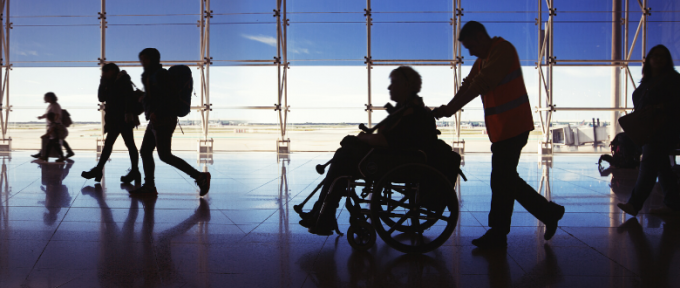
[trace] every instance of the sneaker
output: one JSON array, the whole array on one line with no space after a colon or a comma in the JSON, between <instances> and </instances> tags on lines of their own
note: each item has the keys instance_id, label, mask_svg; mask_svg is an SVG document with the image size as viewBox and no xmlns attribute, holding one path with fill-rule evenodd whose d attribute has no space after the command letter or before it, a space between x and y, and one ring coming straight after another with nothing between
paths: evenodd
<instances>
[{"instance_id":1,"label":"sneaker","mask_svg":"<svg viewBox=\"0 0 680 288\"><path fill-rule=\"evenodd\" d=\"M554 213L552 217L544 222L546 229L544 236L544 240L549 240L553 237L556 232L558 225L558 221L561 220L565 213L565 209L564 206L559 205L553 202L550 202L551 205L555 205L556 207L552 208Z\"/></svg>"},{"instance_id":2,"label":"sneaker","mask_svg":"<svg viewBox=\"0 0 680 288\"><path fill-rule=\"evenodd\" d=\"M63 158L66 159L67 159L75 155L73 152L71 152L67 153L67 155Z\"/></svg>"},{"instance_id":3,"label":"sneaker","mask_svg":"<svg viewBox=\"0 0 680 288\"><path fill-rule=\"evenodd\" d=\"M483 249L506 248L507 246L507 236L503 234L493 232L493 229L489 229L482 237L472 240L472 244L478 247Z\"/></svg>"},{"instance_id":4,"label":"sneaker","mask_svg":"<svg viewBox=\"0 0 680 288\"><path fill-rule=\"evenodd\" d=\"M639 211L636 210L632 204L626 203L618 203L617 206L618 207L626 213L636 217Z\"/></svg>"},{"instance_id":5,"label":"sneaker","mask_svg":"<svg viewBox=\"0 0 680 288\"><path fill-rule=\"evenodd\" d=\"M154 185L150 185L144 184L139 188L129 191L130 196L131 195L146 196L156 196L158 193L156 188Z\"/></svg>"},{"instance_id":6,"label":"sneaker","mask_svg":"<svg viewBox=\"0 0 680 288\"><path fill-rule=\"evenodd\" d=\"M201 176L195 180L195 181L198 186L200 190L200 196L205 196L209 191L210 187L211 175L209 172L204 172L206 173L201 173Z\"/></svg>"}]
</instances>

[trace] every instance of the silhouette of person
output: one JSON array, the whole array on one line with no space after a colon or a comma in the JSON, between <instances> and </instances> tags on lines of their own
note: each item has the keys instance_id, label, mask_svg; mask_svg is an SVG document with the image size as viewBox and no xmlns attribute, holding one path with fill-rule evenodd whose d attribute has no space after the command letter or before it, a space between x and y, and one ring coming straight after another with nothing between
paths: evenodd
<instances>
[{"instance_id":1,"label":"silhouette of person","mask_svg":"<svg viewBox=\"0 0 680 288\"><path fill-rule=\"evenodd\" d=\"M303 226L308 228L310 233L321 235L332 235L337 226L335 212L342 196L341 187L347 187L347 180L335 181L338 177L345 175L354 175L358 177L357 164L373 147L382 148L416 150L425 148L437 140L437 134L436 123L430 111L424 104L422 98L418 96L422 85L421 77L415 70L407 66L402 66L393 70L390 74L391 83L389 88L391 100L397 103L395 110L405 107L399 115L391 116L378 127L378 134L368 134L363 132L356 136L346 136L341 143L341 148L336 151L326 176L318 199L311 212L301 214L302 219L299 223ZM327 194L333 204L325 208L323 213L320 213ZM328 193L334 182L336 188L332 194Z\"/></svg>"},{"instance_id":2,"label":"silhouette of person","mask_svg":"<svg viewBox=\"0 0 680 288\"><path fill-rule=\"evenodd\" d=\"M621 233L627 232L633 245L634 251L637 258L639 271L642 287L672 287L669 282L670 267L673 267L672 263L680 238L677 233L680 222L672 217L662 219L664 222L663 231L661 235L657 254L652 249L652 244L645 233L637 218L633 217L617 228L617 232Z\"/></svg>"},{"instance_id":3,"label":"silhouette of person","mask_svg":"<svg viewBox=\"0 0 680 288\"><path fill-rule=\"evenodd\" d=\"M100 244L106 246L102 248L97 268L100 283L104 286L127 287L156 287L163 282L166 287L169 282L181 282L174 278L179 274L176 270L172 257L170 244L173 238L185 233L200 222L210 222L210 212L208 202L204 199L199 199L200 203L195 212L182 222L154 236L155 219L154 214L157 197L132 197L128 215L121 227L115 222L111 208L107 205L101 184L84 187L81 192L94 198L100 207L103 231ZM139 203L142 203L144 216L140 233L141 242L135 240L135 223L139 213ZM130 184L121 184L121 188L127 190L132 188ZM139 244L141 249L136 248Z\"/></svg>"},{"instance_id":4,"label":"silhouette of person","mask_svg":"<svg viewBox=\"0 0 680 288\"><path fill-rule=\"evenodd\" d=\"M519 176L517 169L522 149L526 145L530 131L535 129L530 105L523 79L518 55L513 45L501 37L490 38L481 22L470 21L464 25L458 38L471 54L478 57L474 64L470 73L464 80L460 90L448 104L434 109L433 113L437 118L450 117L477 96L482 95L487 131L492 144L492 166L491 181L492 197L488 223L491 228L481 237L472 241L474 245L484 248L507 247L507 235L510 231L512 213L515 199L534 216L546 225L544 239L548 240L555 234L558 222L564 215L564 207L549 201L538 193Z\"/></svg>"},{"instance_id":5,"label":"silhouette of person","mask_svg":"<svg viewBox=\"0 0 680 288\"><path fill-rule=\"evenodd\" d=\"M669 157L670 152L678 143L680 136L680 116L677 112L677 107L680 107L680 74L675 70L670 52L664 45L657 45L650 50L643 66L642 79L639 86L632 94L634 106L637 111L647 108L659 107L658 113L666 114L669 120L662 124L658 131L647 144L643 145L638 178L630 198L627 203L620 203L616 205L625 212L635 217L642 208L658 179L665 195L664 206L659 209L652 209L650 213L677 213L680 209L680 193L675 174L673 173Z\"/></svg>"},{"instance_id":6,"label":"silhouette of person","mask_svg":"<svg viewBox=\"0 0 680 288\"><path fill-rule=\"evenodd\" d=\"M133 194L158 194L155 184L155 165L152 153L157 148L159 158L164 162L182 171L194 179L200 190L200 196L204 196L209 192L211 175L209 172L200 172L180 158L173 155L171 149L172 137L178 122L175 106L179 105L179 96L166 69L160 64L160 52L154 48L146 48L139 53L139 59L144 69L142 76L142 81L145 88L145 93L142 99L145 116L149 122L146 129L140 150L145 177L145 182L143 186L129 192Z\"/></svg>"},{"instance_id":7,"label":"silhouette of person","mask_svg":"<svg viewBox=\"0 0 680 288\"><path fill-rule=\"evenodd\" d=\"M129 173L121 177L121 182L128 183L135 181L140 185L141 175L138 168L139 156L137 148L134 141L133 130L139 123L139 121L134 110L136 106L137 99L134 98L132 83L130 77L125 70L121 71L117 65L113 63L108 63L102 67L102 75L100 85L98 91L98 98L100 102L105 102L105 125L104 129L107 135L100 159L97 166L88 171L83 171L81 175L83 178L90 179L95 178L96 183L101 181L104 166L109 158L116 140L121 135L129 152L131 167Z\"/></svg>"},{"instance_id":8,"label":"silhouette of person","mask_svg":"<svg viewBox=\"0 0 680 288\"><path fill-rule=\"evenodd\" d=\"M55 122L55 114L51 112L48 112L46 118L49 122L48 129L45 134L41 136L42 140L47 143L42 153L46 153L49 151L56 151L58 156L57 162L64 162L65 158L62 151L61 146L61 142L68 136L68 131L65 126L60 123ZM43 156L45 157L39 158L42 160L47 161L47 155Z\"/></svg>"},{"instance_id":9,"label":"silhouette of person","mask_svg":"<svg viewBox=\"0 0 680 288\"><path fill-rule=\"evenodd\" d=\"M73 164L73 160L69 160L63 165L58 165L42 163L38 163L41 170L41 189L45 194L45 201L41 201L45 206L47 210L43 216L44 223L49 226L54 225L62 208L69 208L72 198L69 193L67 185L63 185L63 181L67 176Z\"/></svg>"},{"instance_id":10,"label":"silhouette of person","mask_svg":"<svg viewBox=\"0 0 680 288\"><path fill-rule=\"evenodd\" d=\"M49 92L44 95L44 99L45 103L49 103L45 113L37 118L40 119L46 119L48 131L53 122L56 123L61 123L62 115L62 110L61 106L57 102L57 96L53 92ZM44 161L47 161L51 151L46 149L47 143L50 142L46 139L42 141L41 150L36 154L31 155L33 158L37 158ZM61 143L67 151L67 154L64 158L63 156L58 158L57 162L62 162L67 159L75 155L67 142L63 138L58 148L61 150ZM48 119L48 114L53 112L54 116L53 120Z\"/></svg>"}]
</instances>

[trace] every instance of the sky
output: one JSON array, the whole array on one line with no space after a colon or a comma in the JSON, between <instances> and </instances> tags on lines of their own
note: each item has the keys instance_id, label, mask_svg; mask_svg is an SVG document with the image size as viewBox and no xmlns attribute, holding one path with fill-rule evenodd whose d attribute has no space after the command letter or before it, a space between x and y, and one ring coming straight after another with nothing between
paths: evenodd
<instances>
[{"instance_id":1,"label":"sky","mask_svg":"<svg viewBox=\"0 0 680 288\"><path fill-rule=\"evenodd\" d=\"M97 18L101 1L91 0L24 0L11 2L11 18L10 60L13 64L10 85L11 104L16 108L10 119L28 121L43 108L42 94L51 90L58 94L63 106L78 110L76 121L95 121L99 119L96 97L99 73L97 63L100 56L100 30ZM288 90L291 122L366 122L367 85L365 62L367 40L364 14L365 0L288 0L288 57L291 65ZM222 1L212 0L211 50L214 65L211 69L211 101L215 107L211 119L230 119L257 122L276 122L276 112L229 109L240 106L273 105L276 100L276 67L231 67L229 60L272 60L276 55L276 24L272 13L276 0ZM199 1L177 0L107 0L108 27L106 33L105 55L108 61L135 61L140 50L147 47L158 47L164 60L195 60L199 58ZM451 1L372 0L373 21L371 42L373 59L452 59ZM524 75L532 106L537 106L538 74L533 66L537 55L537 1L463 1L464 21L476 20L485 24L490 34L502 36L514 44L522 60ZM607 59L611 54L611 1L557 1L558 14L555 18L555 55L560 59ZM585 68L561 67L555 70L555 103L562 107L578 106L609 107L611 67ZM680 26L680 1L649 0L653 12L649 19L648 47L664 43L676 58L680 58ZM449 101L453 94L453 73L450 67L417 67L424 80L422 95L428 105L436 106ZM387 100L388 73L393 67L373 67L373 106L382 106ZM608 117L609 113L557 112L554 119L578 120L601 116ZM482 120L481 102L475 99L463 116L471 120ZM465 75L475 59L463 49ZM641 12L631 12L631 39ZM127 68L138 86L141 68ZM641 51L639 42L632 53L632 59L640 59ZM635 79L639 82L639 67L631 67ZM636 7L636 1L631 1L631 9ZM199 80L199 74L195 70L194 79Z\"/></svg>"}]
</instances>

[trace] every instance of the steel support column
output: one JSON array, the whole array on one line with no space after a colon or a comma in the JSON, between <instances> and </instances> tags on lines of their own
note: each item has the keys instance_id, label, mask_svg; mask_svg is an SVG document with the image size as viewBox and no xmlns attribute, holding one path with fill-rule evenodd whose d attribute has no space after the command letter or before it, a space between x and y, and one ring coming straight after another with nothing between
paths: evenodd
<instances>
[{"instance_id":1,"label":"steel support column","mask_svg":"<svg viewBox=\"0 0 680 288\"><path fill-rule=\"evenodd\" d=\"M98 59L98 64L101 70L106 63L106 31L107 27L106 4L106 0L101 0L101 6L98 18L100 21L100 56ZM96 152L98 156L103 151L105 135L105 107L106 103L100 102L98 105L98 111L100 112L101 116L100 137L96 137Z\"/></svg>"},{"instance_id":2,"label":"steel support column","mask_svg":"<svg viewBox=\"0 0 680 288\"><path fill-rule=\"evenodd\" d=\"M622 33L621 28L622 24L621 17L622 13L621 0L613 0L612 5L612 41L611 60L622 60L622 52L621 54L622 46L621 44L622 40ZM621 90L621 85L620 76L622 66L614 66L610 69L612 73L611 78L611 108L620 108ZM609 130L610 140L613 140L614 136L620 132L620 128L617 121L620 113L619 111L611 111L610 115L611 119L611 125ZM620 65L620 62L613 61L611 64Z\"/></svg>"},{"instance_id":3,"label":"steel support column","mask_svg":"<svg viewBox=\"0 0 680 288\"><path fill-rule=\"evenodd\" d=\"M200 83L200 105L196 107L196 111L201 113L201 123L202 137L198 141L198 153L213 153L213 139L208 139L209 131L209 117L212 110L212 105L210 101L210 94L209 69L213 59L210 55L210 23L213 16L213 12L210 7L210 0L200 0L200 9L201 15L198 23L200 30L200 50L199 55L201 62L198 68L201 74Z\"/></svg>"},{"instance_id":4,"label":"steel support column","mask_svg":"<svg viewBox=\"0 0 680 288\"><path fill-rule=\"evenodd\" d=\"M366 19L367 45L367 56L365 56L365 62L367 70L367 102L365 111L367 112L368 120L368 128L372 127L372 113L373 109L372 102L372 68L373 64L372 57L371 38L372 24L372 17L371 2L370 0L366 0L366 8L364 9L365 13L364 15Z\"/></svg>"},{"instance_id":5,"label":"steel support column","mask_svg":"<svg viewBox=\"0 0 680 288\"><path fill-rule=\"evenodd\" d=\"M289 20L287 17L287 5L286 0L277 0L277 7L274 11L274 15L277 19L277 57L275 58L278 71L277 102L274 110L278 112L279 126L281 138L277 140L277 153L290 153L290 139L286 138L287 120L287 114L289 111L289 106L287 102L287 71L289 68L289 63L287 60L287 27L289 24Z\"/></svg>"},{"instance_id":6,"label":"steel support column","mask_svg":"<svg viewBox=\"0 0 680 288\"><path fill-rule=\"evenodd\" d=\"M458 36L462 27L462 18L464 9L462 7L461 0L453 0L453 18L451 18L451 24L453 27L452 31L453 35L453 56L455 61L451 63L453 74L454 86L453 93L455 97L462 84L462 68L463 60L461 43L458 39ZM452 145L454 151L462 155L465 150L465 141L460 139L461 133L462 109L454 114L455 128L456 133Z\"/></svg>"},{"instance_id":7,"label":"steel support column","mask_svg":"<svg viewBox=\"0 0 680 288\"><path fill-rule=\"evenodd\" d=\"M0 151L11 151L11 137L7 137L9 115L12 107L10 104L9 89L9 73L11 69L9 45L10 37L10 31L12 24L10 21L10 0L0 0L0 12L4 12L0 16L0 36L2 43L0 47L0 76L0 128L2 135L2 139L0 139Z\"/></svg>"}]
</instances>

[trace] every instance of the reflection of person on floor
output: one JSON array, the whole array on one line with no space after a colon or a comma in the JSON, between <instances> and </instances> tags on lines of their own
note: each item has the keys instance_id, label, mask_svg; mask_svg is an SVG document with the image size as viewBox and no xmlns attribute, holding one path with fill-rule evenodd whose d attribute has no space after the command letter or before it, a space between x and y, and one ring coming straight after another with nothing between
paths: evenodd
<instances>
[{"instance_id":1,"label":"reflection of person on floor","mask_svg":"<svg viewBox=\"0 0 680 288\"><path fill-rule=\"evenodd\" d=\"M44 95L44 99L45 103L49 103L48 107L44 115L38 116L38 119L46 119L47 123L47 129L49 130L50 126L54 123L61 123L62 115L62 111L61 107L57 102L57 96L53 92L49 92ZM58 162L63 162L63 160L67 159L75 155L66 141L62 138L61 143L67 151L67 155L63 156L62 152L61 151L61 147L59 147L60 155L62 155L58 160ZM43 146L39 153L30 156L46 161L50 154L50 150ZM51 121L48 116L51 112L54 116ZM44 146L48 142L43 141ZM65 138L68 133L66 133Z\"/></svg>"},{"instance_id":2,"label":"reflection of person on floor","mask_svg":"<svg viewBox=\"0 0 680 288\"><path fill-rule=\"evenodd\" d=\"M473 255L482 257L488 262L488 269L487 273L489 282L489 287L550 287L563 281L562 273L555 255L550 245L543 245L545 255L544 259L536 264L531 270L525 272L523 276L513 283L511 275L510 266L507 258L508 254L505 249L490 250L477 248L473 251Z\"/></svg>"},{"instance_id":3,"label":"reflection of person on floor","mask_svg":"<svg viewBox=\"0 0 680 288\"><path fill-rule=\"evenodd\" d=\"M364 156L374 147L395 149L422 150L437 140L437 134L436 123L430 111L424 104L422 98L418 96L422 85L421 77L412 67L402 66L390 72L391 83L388 88L390 92L390 98L397 103L396 109L407 107L401 113L386 123L378 127L378 134L361 133L357 136L347 136L341 143L342 148L338 149L333 158L318 199L311 212L302 214L301 225L308 228L310 233L321 235L332 235L337 226L335 213L342 196L341 187L347 187L346 180L337 181L333 193L328 194L332 184L337 177L345 175L354 175L358 176L357 165ZM322 209L324 201L330 201L330 205ZM333 198L326 200L326 195Z\"/></svg>"},{"instance_id":4,"label":"reflection of person on floor","mask_svg":"<svg viewBox=\"0 0 680 288\"><path fill-rule=\"evenodd\" d=\"M627 231L633 244L638 263L639 274L642 281L642 287L670 287L669 282L669 270L672 265L673 260L680 238L677 233L680 227L680 220L671 218L663 219L665 222L657 254L652 251L652 245L644 232L643 228L634 216L620 226L617 230L621 232Z\"/></svg>"},{"instance_id":5,"label":"reflection of person on floor","mask_svg":"<svg viewBox=\"0 0 680 288\"><path fill-rule=\"evenodd\" d=\"M56 222L58 215L62 208L66 208L70 206L72 198L68 191L68 186L61 184L68 174L73 163L71 160L68 160L65 165L41 164L40 165L42 175L41 180L42 184L41 189L45 194L45 199L44 204L47 210L44 214L44 223L51 226Z\"/></svg>"},{"instance_id":6,"label":"reflection of person on floor","mask_svg":"<svg viewBox=\"0 0 680 288\"><path fill-rule=\"evenodd\" d=\"M492 143L492 166L491 181L492 197L488 223L491 228L480 238L473 240L473 244L479 247L490 248L507 246L507 235L510 231L513 208L515 199L535 217L546 225L544 237L547 241L556 233L558 222L564 214L564 207L548 201L522 179L517 172L517 168L523 147L527 144L530 131L534 130L534 123L517 51L511 43L500 37L491 38L482 23L470 21L463 26L458 38L472 55L478 57L460 89L449 103L432 111L436 118L450 117L475 98L480 95L484 106L485 120L488 135Z\"/></svg>"},{"instance_id":7,"label":"reflection of person on floor","mask_svg":"<svg viewBox=\"0 0 680 288\"><path fill-rule=\"evenodd\" d=\"M210 221L210 211L206 200L200 199L200 204L195 213L179 224L154 236L156 197L132 197L128 215L121 229L113 218L111 208L107 205L100 183L93 186L83 187L82 194L94 197L101 209L101 220L105 229L102 234L106 238L100 240L101 245L109 245L102 248L98 266L100 283L104 286L111 285L118 287L154 287L161 284L161 278L167 286L167 281L178 275L173 263L171 254L170 243L173 237L183 234L201 221ZM135 241L134 228L139 211L138 202L143 203L144 216L139 243ZM131 185L121 184L121 187L127 190L134 189ZM139 250L136 245L142 245Z\"/></svg>"},{"instance_id":8,"label":"reflection of person on floor","mask_svg":"<svg viewBox=\"0 0 680 288\"><path fill-rule=\"evenodd\" d=\"M627 203L619 203L618 207L628 214L636 216L649 196L658 179L665 195L664 206L659 209L654 209L649 212L659 214L676 213L680 212L680 190L677 183L677 176L673 173L669 157L670 152L677 146L680 133L680 115L677 110L680 105L680 74L675 70L670 52L664 45L657 45L650 50L643 66L642 79L639 87L634 91L632 96L635 109L639 111L645 109L655 109L659 106L657 114L667 114L668 120L664 123L658 123L661 127L648 143L642 146L642 154L637 181L630 198Z\"/></svg>"},{"instance_id":9,"label":"reflection of person on floor","mask_svg":"<svg viewBox=\"0 0 680 288\"><path fill-rule=\"evenodd\" d=\"M139 157L138 150L135 144L133 134L133 129L139 125L139 120L135 110L139 104L133 93L132 83L130 77L125 70L121 71L119 67L114 63L108 63L102 67L102 75L98 92L98 100L105 103L105 124L104 129L107 134L102 153L97 166L88 171L83 171L81 175L83 178L90 179L95 178L96 183L100 181L102 177L104 165L110 156L114 145L119 135L122 136L124 142L128 150L131 163L131 168L128 174L121 177L121 182L128 183L135 181L139 184L141 177L138 167Z\"/></svg>"}]
</instances>

